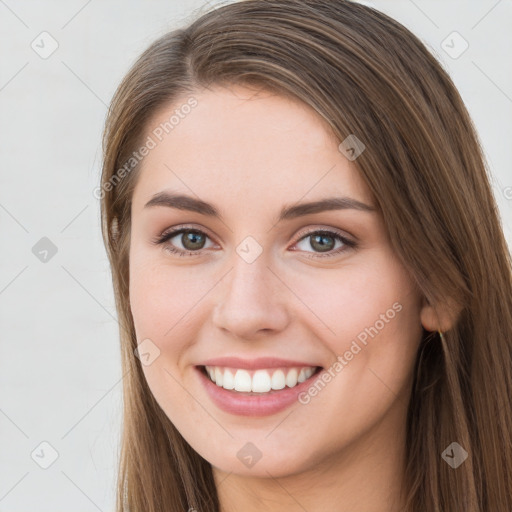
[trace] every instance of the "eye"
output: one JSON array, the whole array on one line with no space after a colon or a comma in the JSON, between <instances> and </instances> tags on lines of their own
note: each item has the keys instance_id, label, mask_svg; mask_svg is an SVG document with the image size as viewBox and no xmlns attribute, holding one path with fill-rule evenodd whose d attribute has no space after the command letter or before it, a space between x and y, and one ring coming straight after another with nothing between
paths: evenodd
<instances>
[{"instance_id":1,"label":"eye","mask_svg":"<svg viewBox=\"0 0 512 512\"><path fill-rule=\"evenodd\" d=\"M205 248L205 241L209 238L207 234L201 230L194 228L190 228L178 227L163 233L162 235L153 240L153 243L157 245L165 245L165 250L171 253L181 256L194 256L199 254L201 250ZM176 247L176 243L181 244L182 248ZM177 242L169 243L175 238L177 238Z\"/></svg>"},{"instance_id":2,"label":"eye","mask_svg":"<svg viewBox=\"0 0 512 512\"><path fill-rule=\"evenodd\" d=\"M306 235L301 237L299 241L295 245L303 244L298 248L302 251L308 252L308 249L312 249L319 252L311 256L307 256L312 258L323 257L331 257L356 247L356 242L350 240L336 231L324 230L317 230L306 233ZM335 248L338 241L341 245Z\"/></svg>"},{"instance_id":3,"label":"eye","mask_svg":"<svg viewBox=\"0 0 512 512\"><path fill-rule=\"evenodd\" d=\"M204 231L194 228L179 226L167 231L152 241L156 245L164 245L166 251L179 256L197 256L201 254L202 250L207 248L205 242L211 238ZM295 245L300 251L309 252L308 249L313 249L314 253L311 257L315 258L322 257L331 257L356 247L356 242L350 240L336 231L324 230L310 231L303 235ZM336 241L340 244L336 248ZM176 244L181 244L181 247L177 247ZM302 248L298 246L302 244ZM176 241L171 241L176 238Z\"/></svg>"}]
</instances>

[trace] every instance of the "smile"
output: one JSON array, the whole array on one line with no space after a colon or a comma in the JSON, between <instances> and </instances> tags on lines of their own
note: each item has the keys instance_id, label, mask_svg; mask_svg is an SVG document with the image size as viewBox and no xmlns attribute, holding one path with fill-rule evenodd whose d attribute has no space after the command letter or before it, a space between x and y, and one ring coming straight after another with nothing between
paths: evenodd
<instances>
[{"instance_id":1,"label":"smile","mask_svg":"<svg viewBox=\"0 0 512 512\"><path fill-rule=\"evenodd\" d=\"M319 366L278 366L270 368L262 368L252 369L223 366L204 365L195 367L201 384L209 397L217 407L230 414L242 416L265 416L275 414L286 409L294 404L299 404L298 396L307 389L318 378L324 369Z\"/></svg>"},{"instance_id":2,"label":"smile","mask_svg":"<svg viewBox=\"0 0 512 512\"><path fill-rule=\"evenodd\" d=\"M232 390L243 393L267 393L284 389L286 387L293 388L311 377L321 367L289 367L251 370L232 368L217 366L204 366L204 371L213 383L227 390Z\"/></svg>"}]
</instances>

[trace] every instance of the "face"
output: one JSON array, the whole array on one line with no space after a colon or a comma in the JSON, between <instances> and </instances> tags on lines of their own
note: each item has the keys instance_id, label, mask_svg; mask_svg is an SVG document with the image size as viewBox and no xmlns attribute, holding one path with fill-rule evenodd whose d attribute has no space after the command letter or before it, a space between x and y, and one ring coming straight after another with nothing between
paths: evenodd
<instances>
[{"instance_id":1,"label":"face","mask_svg":"<svg viewBox=\"0 0 512 512\"><path fill-rule=\"evenodd\" d=\"M325 122L310 107L283 97L235 86L194 93L197 104L144 158L133 196L130 256L130 302L138 341L148 354L142 368L155 399L189 444L218 470L254 476L284 476L332 464L337 457L364 442L385 442L403 426L413 363L421 336L421 301L411 279L391 249L380 213L355 164L343 154ZM171 117L179 105L173 104L158 112L150 124L147 135ZM337 198L330 208L299 205ZM205 374L210 369L219 386Z\"/></svg>"}]
</instances>

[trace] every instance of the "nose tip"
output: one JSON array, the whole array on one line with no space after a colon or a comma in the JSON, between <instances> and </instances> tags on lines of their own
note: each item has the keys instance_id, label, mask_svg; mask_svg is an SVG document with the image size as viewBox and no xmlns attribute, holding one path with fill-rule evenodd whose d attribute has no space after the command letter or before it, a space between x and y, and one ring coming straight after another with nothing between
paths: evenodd
<instances>
[{"instance_id":1,"label":"nose tip","mask_svg":"<svg viewBox=\"0 0 512 512\"><path fill-rule=\"evenodd\" d=\"M213 322L219 328L226 331L239 338L249 339L264 333L278 332L286 328L289 322L289 317L285 302L284 289L283 285L263 259L249 263L239 259L228 274L222 280L219 291L218 300L213 313Z\"/></svg>"}]
</instances>

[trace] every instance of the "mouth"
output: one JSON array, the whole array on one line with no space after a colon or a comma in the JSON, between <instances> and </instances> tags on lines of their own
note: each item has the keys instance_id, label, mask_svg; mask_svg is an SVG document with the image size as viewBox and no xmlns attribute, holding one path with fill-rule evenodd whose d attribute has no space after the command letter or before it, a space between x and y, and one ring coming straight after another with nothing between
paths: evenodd
<instances>
[{"instance_id":1,"label":"mouth","mask_svg":"<svg viewBox=\"0 0 512 512\"><path fill-rule=\"evenodd\" d=\"M265 368L251 370L247 369L217 366L197 366L198 370L208 379L220 388L237 393L244 396L259 395L269 395L278 393L283 390L297 387L302 383L314 377L324 369L320 366L308 366Z\"/></svg>"}]
</instances>

